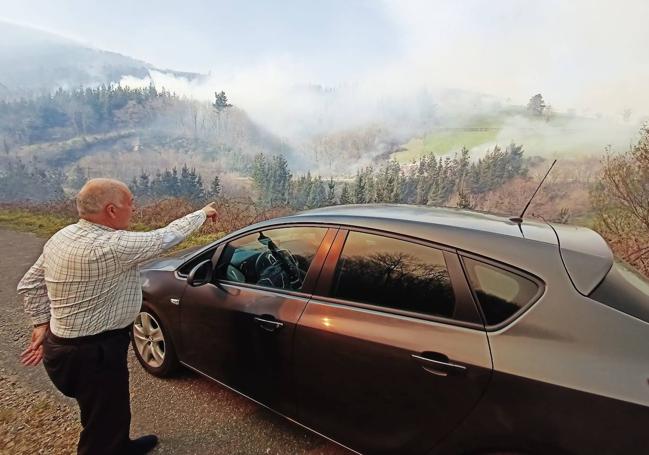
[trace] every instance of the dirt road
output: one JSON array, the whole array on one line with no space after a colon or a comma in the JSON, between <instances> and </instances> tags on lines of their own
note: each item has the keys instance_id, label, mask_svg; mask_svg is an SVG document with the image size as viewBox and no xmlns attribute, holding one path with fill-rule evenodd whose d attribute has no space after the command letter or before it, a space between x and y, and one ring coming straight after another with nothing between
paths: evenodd
<instances>
[{"instance_id":1,"label":"dirt road","mask_svg":"<svg viewBox=\"0 0 649 455\"><path fill-rule=\"evenodd\" d=\"M161 380L146 374L139 366L131 352L129 360L131 373L132 437L153 432L160 436L160 446L151 454L306 454L345 455L349 452L307 431L215 383L189 372L184 372L176 378ZM28 368L20 365L18 355L27 343L31 329L15 290L19 279L40 254L44 240L33 235L0 228L0 454L74 453L78 430L76 403L60 394L50 383L42 366Z\"/></svg>"}]
</instances>

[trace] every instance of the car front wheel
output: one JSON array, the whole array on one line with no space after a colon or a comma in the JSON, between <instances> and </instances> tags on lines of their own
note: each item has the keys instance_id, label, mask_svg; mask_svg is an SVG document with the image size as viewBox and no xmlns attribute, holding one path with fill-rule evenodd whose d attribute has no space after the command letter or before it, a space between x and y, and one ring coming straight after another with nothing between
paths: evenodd
<instances>
[{"instance_id":1,"label":"car front wheel","mask_svg":"<svg viewBox=\"0 0 649 455\"><path fill-rule=\"evenodd\" d=\"M170 375L178 366L178 361L170 335L164 328L161 323L159 318L147 304L145 303L136 317L132 327L132 344L137 358L141 365L150 373L159 377L164 377Z\"/></svg>"}]
</instances>

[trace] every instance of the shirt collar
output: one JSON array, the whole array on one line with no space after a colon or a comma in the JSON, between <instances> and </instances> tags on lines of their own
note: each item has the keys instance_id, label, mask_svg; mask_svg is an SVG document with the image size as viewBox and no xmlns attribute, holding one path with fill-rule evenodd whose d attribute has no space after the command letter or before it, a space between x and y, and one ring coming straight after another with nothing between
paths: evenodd
<instances>
[{"instance_id":1,"label":"shirt collar","mask_svg":"<svg viewBox=\"0 0 649 455\"><path fill-rule=\"evenodd\" d=\"M116 230L107 226L91 222L87 220L83 219L79 219L78 223L76 224L83 228L87 228L98 229L106 231L112 231Z\"/></svg>"}]
</instances>

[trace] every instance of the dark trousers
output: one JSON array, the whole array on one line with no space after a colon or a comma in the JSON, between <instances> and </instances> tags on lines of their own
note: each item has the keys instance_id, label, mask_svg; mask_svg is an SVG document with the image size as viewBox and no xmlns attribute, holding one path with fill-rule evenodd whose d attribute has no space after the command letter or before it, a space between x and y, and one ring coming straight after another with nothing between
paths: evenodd
<instances>
[{"instance_id":1,"label":"dark trousers","mask_svg":"<svg viewBox=\"0 0 649 455\"><path fill-rule=\"evenodd\" d=\"M82 428L78 445L78 454L89 455L109 455L126 453L129 439L130 419L129 373L127 367L127 352L129 341L129 332L127 328L102 333L92 336L68 339L58 337L50 332L43 344L44 354L43 363L50 378L56 387L65 395L76 399L79 405Z\"/></svg>"}]
</instances>

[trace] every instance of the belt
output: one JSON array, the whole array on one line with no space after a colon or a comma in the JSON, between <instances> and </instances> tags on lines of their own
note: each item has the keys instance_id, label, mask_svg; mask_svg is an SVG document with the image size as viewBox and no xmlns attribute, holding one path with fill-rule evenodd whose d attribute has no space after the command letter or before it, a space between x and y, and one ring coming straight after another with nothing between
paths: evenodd
<instances>
[{"instance_id":1,"label":"belt","mask_svg":"<svg viewBox=\"0 0 649 455\"><path fill-rule=\"evenodd\" d=\"M78 337L68 338L57 336L50 331L48 335L55 343L67 345L77 345L101 341L129 333L131 325L124 327L124 328L106 331L91 335Z\"/></svg>"}]
</instances>

